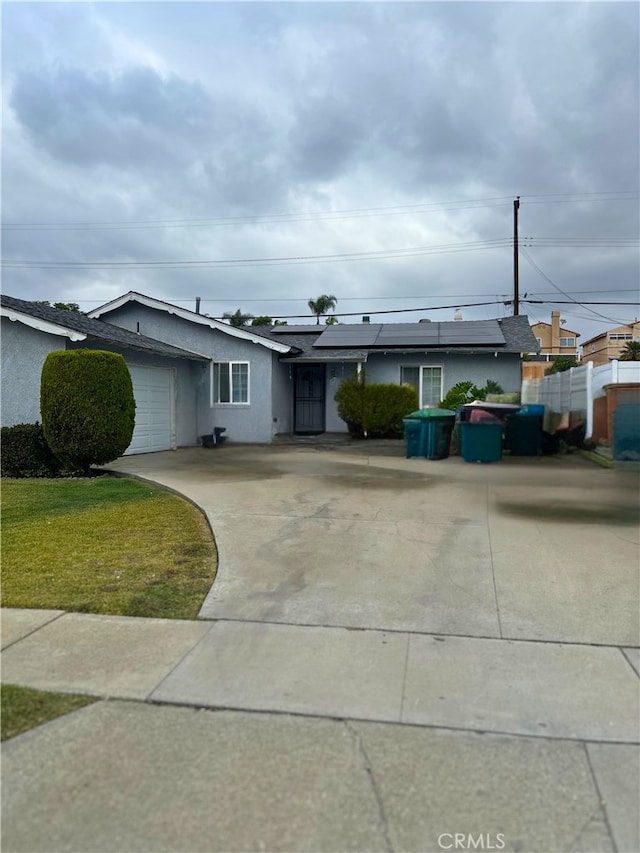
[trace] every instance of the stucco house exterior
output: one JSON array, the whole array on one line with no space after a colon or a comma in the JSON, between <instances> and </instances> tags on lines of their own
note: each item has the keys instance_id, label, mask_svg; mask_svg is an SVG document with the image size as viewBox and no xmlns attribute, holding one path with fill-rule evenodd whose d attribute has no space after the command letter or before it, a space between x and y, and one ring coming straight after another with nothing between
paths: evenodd
<instances>
[{"instance_id":1,"label":"stucco house exterior","mask_svg":"<svg viewBox=\"0 0 640 853\"><path fill-rule=\"evenodd\" d=\"M619 357L627 341L640 341L640 321L636 320L631 323L615 327L589 339L582 346L582 363L592 362L596 366L607 363Z\"/></svg>"},{"instance_id":2,"label":"stucco house exterior","mask_svg":"<svg viewBox=\"0 0 640 853\"><path fill-rule=\"evenodd\" d=\"M436 405L453 385L466 379L483 386L489 378L501 384L505 391L521 391L521 353L538 350L525 315L485 321L454 321L447 323L374 324L367 323L241 328L136 292L130 292L85 315L2 296L2 425L39 420L39 378L44 359L51 350L80 347L109 349L123 354L132 375L136 405L136 428L129 454L198 444L202 435L211 434L216 427L223 427L230 442L270 443L276 434L346 432L347 427L338 414L334 396L342 380L364 370L370 382L412 383L418 391L421 406Z\"/></svg>"},{"instance_id":3,"label":"stucco house exterior","mask_svg":"<svg viewBox=\"0 0 640 853\"><path fill-rule=\"evenodd\" d=\"M43 364L49 352L68 349L89 348L112 351L123 355L132 377L137 407L134 435L128 452L133 453L172 448L191 442L193 437L186 424L195 417L196 398L193 390L206 367L207 359L200 355L142 335L134 334L120 327L94 320L81 313L58 309L2 295L0 299L2 392L0 413L3 426L40 421L40 377Z\"/></svg>"}]
</instances>

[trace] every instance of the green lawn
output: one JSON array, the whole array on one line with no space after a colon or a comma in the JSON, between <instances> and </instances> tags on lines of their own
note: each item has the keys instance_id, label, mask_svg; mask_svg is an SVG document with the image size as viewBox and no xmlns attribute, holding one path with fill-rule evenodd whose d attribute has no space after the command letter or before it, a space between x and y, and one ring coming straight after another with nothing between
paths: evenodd
<instances>
[{"instance_id":1,"label":"green lawn","mask_svg":"<svg viewBox=\"0 0 640 853\"><path fill-rule=\"evenodd\" d=\"M2 741L6 740L53 719L97 701L94 697L40 691L13 685L2 685L0 689L1 707L0 727Z\"/></svg>"},{"instance_id":2,"label":"green lawn","mask_svg":"<svg viewBox=\"0 0 640 853\"><path fill-rule=\"evenodd\" d=\"M154 486L129 479L104 476L86 479L48 480L3 480L1 495L2 523L2 590L0 600L3 607L64 609L69 611L167 618L195 618L216 574L217 558L209 527L200 512L187 502Z\"/></svg>"}]
</instances>

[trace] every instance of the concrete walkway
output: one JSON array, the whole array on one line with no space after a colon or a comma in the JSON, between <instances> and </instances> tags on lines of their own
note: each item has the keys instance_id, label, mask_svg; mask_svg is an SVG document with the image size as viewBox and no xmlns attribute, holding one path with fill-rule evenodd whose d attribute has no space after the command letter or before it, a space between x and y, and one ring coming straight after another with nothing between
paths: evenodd
<instances>
[{"instance_id":1,"label":"concrete walkway","mask_svg":"<svg viewBox=\"0 0 640 853\"><path fill-rule=\"evenodd\" d=\"M459 460L406 460L389 444L373 457L357 448L220 448L122 459L113 467L161 482L200 503L212 522L220 553L220 574L196 622L15 610L2 613L3 682L101 696L104 700L3 744L3 851L434 850L459 849L490 848L531 852L640 850L639 804L638 475L598 468L580 459L509 460L498 466L470 466Z\"/></svg>"}]
</instances>

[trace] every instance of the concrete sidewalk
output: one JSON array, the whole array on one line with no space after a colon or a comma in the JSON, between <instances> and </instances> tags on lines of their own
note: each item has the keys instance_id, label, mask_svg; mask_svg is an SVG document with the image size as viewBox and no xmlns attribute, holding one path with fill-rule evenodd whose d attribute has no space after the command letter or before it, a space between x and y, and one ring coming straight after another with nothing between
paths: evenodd
<instances>
[{"instance_id":1,"label":"concrete sidewalk","mask_svg":"<svg viewBox=\"0 0 640 853\"><path fill-rule=\"evenodd\" d=\"M56 611L2 611L3 681L44 689L88 693L108 699L3 744L3 851L415 850L446 850L447 833L481 834L513 851L636 851L640 840L637 828L638 766L638 649L438 637L412 634L220 621L212 623L67 614Z\"/></svg>"},{"instance_id":2,"label":"concrete sidewalk","mask_svg":"<svg viewBox=\"0 0 640 853\"><path fill-rule=\"evenodd\" d=\"M228 448L232 453L191 451L123 459L115 466L173 487L203 506L213 524L220 553L220 573L198 621L139 619L46 611L2 610L2 682L100 696L99 702L3 744L3 851L426 851L458 849L503 849L523 853L639 851L638 802L640 798L637 478L570 460L519 460L501 467L359 455L351 449Z\"/></svg>"}]
</instances>

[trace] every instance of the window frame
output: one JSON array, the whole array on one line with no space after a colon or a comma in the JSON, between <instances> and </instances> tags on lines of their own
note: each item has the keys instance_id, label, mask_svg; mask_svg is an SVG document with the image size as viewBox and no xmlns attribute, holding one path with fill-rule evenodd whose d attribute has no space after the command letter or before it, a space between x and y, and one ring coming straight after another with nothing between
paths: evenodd
<instances>
[{"instance_id":1,"label":"window frame","mask_svg":"<svg viewBox=\"0 0 640 853\"><path fill-rule=\"evenodd\" d=\"M444 364L402 364L400 367L400 384L411 384L413 388L413 383L406 382L403 378L403 371L407 369L418 369L418 400L420 409L426 408L430 406L437 406L442 400L444 396ZM435 403L423 405L423 390L424 386L423 377L423 372L425 369L432 370L436 369L440 371L440 391L438 400Z\"/></svg>"},{"instance_id":2,"label":"window frame","mask_svg":"<svg viewBox=\"0 0 640 853\"><path fill-rule=\"evenodd\" d=\"M559 344L561 348L576 348L576 340L575 336L568 336L570 337L564 336L559 338L560 344Z\"/></svg>"},{"instance_id":3,"label":"window frame","mask_svg":"<svg viewBox=\"0 0 640 853\"><path fill-rule=\"evenodd\" d=\"M250 379L251 373L249 361L236 360L212 361L210 363L210 407L233 406L246 406L250 405ZM246 374L247 382L246 400L238 401L233 400L234 395L233 380L233 366L246 366L247 370ZM216 398L215 390L216 384L215 379L216 367L221 368L226 365L229 385L229 395L231 399L227 401L222 401ZM220 395L220 388L218 382L218 398Z\"/></svg>"}]
</instances>

